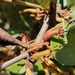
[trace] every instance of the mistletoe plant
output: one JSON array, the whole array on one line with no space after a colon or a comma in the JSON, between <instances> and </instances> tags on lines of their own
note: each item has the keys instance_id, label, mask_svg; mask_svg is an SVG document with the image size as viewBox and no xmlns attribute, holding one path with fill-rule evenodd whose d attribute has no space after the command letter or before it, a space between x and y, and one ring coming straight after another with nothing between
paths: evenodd
<instances>
[{"instance_id":1,"label":"mistletoe plant","mask_svg":"<svg viewBox=\"0 0 75 75\"><path fill-rule=\"evenodd\" d=\"M75 42L75 22L74 15L75 17L74 10L75 9L74 2L75 0L53 0L24 0L1 0L0 3L1 5L0 9L1 13L0 16L3 23L1 23L6 25L0 29L0 60L0 70L5 72L9 75L15 75L13 74L20 75L37 75L41 74L48 75L74 75L75 65L75 50L74 46ZM11 24L8 28L5 26L8 26L7 23ZM15 33L19 33L19 34L15 36ZM37 33L32 33L34 32L38 32ZM36 20L33 21L33 19L34 19ZM36 35L36 36L33 35L37 34ZM37 26L35 25L38 24ZM36 29L33 28L35 27ZM25 31L24 33L22 32ZM31 37L33 36L34 38ZM32 24L32 20L33 22ZM33 32L31 32L32 30ZM12 11L9 11L10 10ZM3 28L5 29L2 29ZM38 31L37 30L38 28ZM9 32L11 33L8 33ZM11 35L12 34L14 35Z\"/></svg>"}]
</instances>

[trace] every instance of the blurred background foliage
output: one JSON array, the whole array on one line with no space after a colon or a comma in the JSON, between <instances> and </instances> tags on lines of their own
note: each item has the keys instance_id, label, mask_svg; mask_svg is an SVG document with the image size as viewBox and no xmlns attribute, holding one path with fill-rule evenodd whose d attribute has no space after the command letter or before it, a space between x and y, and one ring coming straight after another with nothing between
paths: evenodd
<instances>
[{"instance_id":1,"label":"blurred background foliage","mask_svg":"<svg viewBox=\"0 0 75 75\"><path fill-rule=\"evenodd\" d=\"M11 33L11 34L16 33L22 32L25 31L31 31L34 25L33 21L32 23L33 18L31 18L29 14L31 13L27 13L20 15L19 12L20 11L25 9L28 8L28 7L20 5L8 3L1 3L0 6L0 26ZM31 0L26 0L29 2L31 2ZM8 23L7 24L7 22L8 22Z\"/></svg>"}]
</instances>

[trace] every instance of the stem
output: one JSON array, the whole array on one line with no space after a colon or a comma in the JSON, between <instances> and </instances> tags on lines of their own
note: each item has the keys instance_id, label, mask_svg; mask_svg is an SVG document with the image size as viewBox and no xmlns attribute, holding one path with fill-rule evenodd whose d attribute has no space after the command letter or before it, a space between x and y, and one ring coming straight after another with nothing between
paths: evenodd
<instances>
[{"instance_id":1,"label":"stem","mask_svg":"<svg viewBox=\"0 0 75 75\"><path fill-rule=\"evenodd\" d=\"M24 47L28 47L29 45L25 43L24 43L21 41L11 36L11 35L1 28L0 29L0 34L1 32L0 36L0 40L7 41L11 43L18 44Z\"/></svg>"},{"instance_id":2,"label":"stem","mask_svg":"<svg viewBox=\"0 0 75 75\"><path fill-rule=\"evenodd\" d=\"M1 70L15 63L16 62L20 61L20 60L25 58L30 55L26 52L22 54L8 61L1 65L0 64L0 68Z\"/></svg>"},{"instance_id":3,"label":"stem","mask_svg":"<svg viewBox=\"0 0 75 75\"><path fill-rule=\"evenodd\" d=\"M25 53L18 56L4 63L5 64L0 65L0 68L1 70L15 63L16 62L20 61L20 60L25 58L30 55L26 52ZM49 17L50 16L46 15L45 14L44 21L43 25L40 31L35 40L35 42L40 42L42 40L43 36L47 29L49 25L47 23L48 19L49 21ZM46 19L46 17L47 17L47 18Z\"/></svg>"},{"instance_id":4,"label":"stem","mask_svg":"<svg viewBox=\"0 0 75 75\"><path fill-rule=\"evenodd\" d=\"M45 15L44 20L44 22L40 30L40 31L37 36L35 40L35 42L39 42L43 40L42 39L49 26L47 23L49 19L49 16L47 15Z\"/></svg>"},{"instance_id":5,"label":"stem","mask_svg":"<svg viewBox=\"0 0 75 75\"><path fill-rule=\"evenodd\" d=\"M66 34L68 33L64 32L64 43L67 44L67 39ZM66 27L64 23L64 18L62 18L62 23L64 31L66 31Z\"/></svg>"},{"instance_id":6,"label":"stem","mask_svg":"<svg viewBox=\"0 0 75 75\"><path fill-rule=\"evenodd\" d=\"M31 7L35 8L39 8L42 9L43 7L37 4L32 3L28 2L25 1L25 2L17 0L18 1L14 1L14 3L22 5Z\"/></svg>"},{"instance_id":7,"label":"stem","mask_svg":"<svg viewBox=\"0 0 75 75\"><path fill-rule=\"evenodd\" d=\"M43 9L43 7L37 4L32 3L28 2L24 1L26 2L18 0L11 1L13 0L1 0L0 3L12 3L21 5L25 6L29 6L30 7Z\"/></svg>"}]
</instances>

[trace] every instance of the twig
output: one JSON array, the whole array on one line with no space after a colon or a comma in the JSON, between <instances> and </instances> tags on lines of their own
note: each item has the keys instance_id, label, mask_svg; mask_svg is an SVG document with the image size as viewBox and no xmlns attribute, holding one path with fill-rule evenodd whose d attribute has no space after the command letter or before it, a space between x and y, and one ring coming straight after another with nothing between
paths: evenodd
<instances>
[{"instance_id":1,"label":"twig","mask_svg":"<svg viewBox=\"0 0 75 75\"><path fill-rule=\"evenodd\" d=\"M30 55L26 52L25 53L18 56L8 61L1 65L0 69L3 69L15 63L16 62L21 60L22 59L27 57L28 56ZM43 25L37 37L36 38L35 42L39 42L43 39L42 38L48 27L47 21L49 20L49 16L45 15L45 18L43 19L46 19L43 24ZM47 17L48 18L46 18L46 17Z\"/></svg>"},{"instance_id":2,"label":"twig","mask_svg":"<svg viewBox=\"0 0 75 75\"><path fill-rule=\"evenodd\" d=\"M12 0L14 1L10 0L0 0L0 3L12 3L21 5L25 6L29 6L30 7L43 9L43 7L37 4L32 3L28 2L24 1L26 2L18 0Z\"/></svg>"},{"instance_id":3,"label":"twig","mask_svg":"<svg viewBox=\"0 0 75 75\"><path fill-rule=\"evenodd\" d=\"M49 25L47 23L49 19L49 16L45 14L42 27L41 28L34 42L38 42L42 41L42 39L45 33L48 28ZM35 53L30 59L36 55ZM41 51L40 55L42 53ZM34 48L35 48L35 47L34 46ZM32 65L33 67L33 64ZM30 71L31 71L31 70L30 69Z\"/></svg>"},{"instance_id":4,"label":"twig","mask_svg":"<svg viewBox=\"0 0 75 75\"><path fill-rule=\"evenodd\" d=\"M0 66L0 70L1 70L15 63L16 62L20 61L20 60L25 58L30 55L26 52L22 54L8 61L1 65Z\"/></svg>"},{"instance_id":5,"label":"twig","mask_svg":"<svg viewBox=\"0 0 75 75\"><path fill-rule=\"evenodd\" d=\"M28 2L25 1L25 2L17 0L18 1L12 1L16 4L18 4L31 7L36 8L44 9L43 8L43 7L37 4L32 3Z\"/></svg>"},{"instance_id":6,"label":"twig","mask_svg":"<svg viewBox=\"0 0 75 75\"><path fill-rule=\"evenodd\" d=\"M29 45L25 43L24 43L17 39L12 36L1 28L0 29L0 40L7 41L11 43L18 44L24 47L28 47Z\"/></svg>"},{"instance_id":7,"label":"twig","mask_svg":"<svg viewBox=\"0 0 75 75\"><path fill-rule=\"evenodd\" d=\"M39 42L43 40L42 39L45 33L49 26L48 23L49 17L50 16L45 14L44 19L44 21L42 22L44 22L40 30L40 31L37 36L35 40L35 42Z\"/></svg>"},{"instance_id":8,"label":"twig","mask_svg":"<svg viewBox=\"0 0 75 75\"><path fill-rule=\"evenodd\" d=\"M20 61L20 60L25 58L30 55L26 52L25 53L18 56L8 61L1 65L0 64L0 68L1 70L15 63L16 62ZM42 38L48 27L47 21L49 20L49 16L47 15L45 15L44 22L42 27L38 35L35 40L35 42L39 42L43 39ZM46 17L47 17L47 18L46 19Z\"/></svg>"}]
</instances>

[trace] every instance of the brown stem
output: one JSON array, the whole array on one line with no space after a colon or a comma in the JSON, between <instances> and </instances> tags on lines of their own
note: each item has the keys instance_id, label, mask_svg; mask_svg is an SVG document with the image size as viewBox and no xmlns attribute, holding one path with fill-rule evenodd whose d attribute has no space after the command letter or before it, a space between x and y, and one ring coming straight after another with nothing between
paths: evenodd
<instances>
[{"instance_id":1,"label":"brown stem","mask_svg":"<svg viewBox=\"0 0 75 75\"><path fill-rule=\"evenodd\" d=\"M18 44L24 47L28 47L28 44L26 44L13 37L8 33L1 28L0 29L0 40L6 41L16 44Z\"/></svg>"},{"instance_id":2,"label":"brown stem","mask_svg":"<svg viewBox=\"0 0 75 75\"><path fill-rule=\"evenodd\" d=\"M44 17L44 22L40 30L40 31L37 36L35 40L35 42L39 42L43 40L42 39L49 26L47 23L49 19L49 17L50 16L46 15Z\"/></svg>"},{"instance_id":3,"label":"brown stem","mask_svg":"<svg viewBox=\"0 0 75 75\"><path fill-rule=\"evenodd\" d=\"M43 7L37 4L32 3L28 2L24 1L26 2L18 0L12 0L14 1L10 0L0 0L0 3L12 3L21 5L25 6L29 6L30 7L43 9Z\"/></svg>"},{"instance_id":4,"label":"brown stem","mask_svg":"<svg viewBox=\"0 0 75 75\"><path fill-rule=\"evenodd\" d=\"M16 62L20 61L20 60L25 58L30 55L26 52L22 54L8 61L1 65L0 64L0 68L1 70L15 63Z\"/></svg>"},{"instance_id":5,"label":"brown stem","mask_svg":"<svg viewBox=\"0 0 75 75\"><path fill-rule=\"evenodd\" d=\"M0 66L0 68L1 70L15 63L16 62L20 61L22 59L27 57L28 56L30 55L26 52L25 53L18 56L6 62ZM49 16L46 15L44 16L48 18L45 18L45 20L41 29L38 35L35 40L35 42L40 42L41 41L44 34L48 27L47 20L48 22ZM7 34L7 33L6 32L6 34Z\"/></svg>"}]
</instances>

